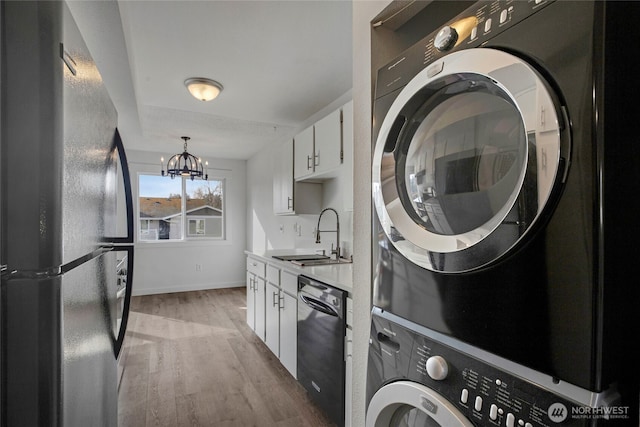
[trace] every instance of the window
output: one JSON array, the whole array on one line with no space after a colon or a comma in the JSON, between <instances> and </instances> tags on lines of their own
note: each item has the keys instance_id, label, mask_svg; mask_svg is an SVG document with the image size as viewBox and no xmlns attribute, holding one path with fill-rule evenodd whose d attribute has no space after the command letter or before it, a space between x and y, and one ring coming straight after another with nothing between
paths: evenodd
<instances>
[{"instance_id":1,"label":"window","mask_svg":"<svg viewBox=\"0 0 640 427\"><path fill-rule=\"evenodd\" d=\"M188 179L175 179L154 175L141 175L139 177L139 240L144 241L162 240L209 239L224 239L225 235L223 202L224 188L224 180L192 181Z\"/></svg>"}]
</instances>

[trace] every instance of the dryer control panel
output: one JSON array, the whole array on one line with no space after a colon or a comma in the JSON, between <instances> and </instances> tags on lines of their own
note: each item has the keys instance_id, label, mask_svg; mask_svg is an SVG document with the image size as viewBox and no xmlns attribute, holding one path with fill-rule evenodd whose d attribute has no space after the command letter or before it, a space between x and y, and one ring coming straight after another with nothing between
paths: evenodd
<instances>
[{"instance_id":1,"label":"dryer control panel","mask_svg":"<svg viewBox=\"0 0 640 427\"><path fill-rule=\"evenodd\" d=\"M410 380L424 385L440 394L456 407L470 420L480 426L533 427L566 426L582 426L593 425L594 420L601 419L624 418L623 408L612 405L594 407L576 402L573 396L562 395L536 381L546 376L540 373L532 377L524 366L520 372L508 372L500 366L500 357L489 357L480 350L477 355L467 353L454 348L455 342L450 338L448 344L417 332L428 331L419 326L409 328L377 315L374 308L370 344L368 383L369 400L374 392L384 385L399 380ZM585 391L583 395L576 393L578 397L590 396L597 401L601 397ZM519 369L505 361L513 371Z\"/></svg>"},{"instance_id":2,"label":"dryer control panel","mask_svg":"<svg viewBox=\"0 0 640 427\"><path fill-rule=\"evenodd\" d=\"M479 1L444 25L438 30L424 38L378 71L376 83L376 98L387 94L405 85L424 68L441 57L451 52L461 49L475 47L481 47L483 43L542 9L555 0L529 0L525 1L507 0Z\"/></svg>"}]
</instances>

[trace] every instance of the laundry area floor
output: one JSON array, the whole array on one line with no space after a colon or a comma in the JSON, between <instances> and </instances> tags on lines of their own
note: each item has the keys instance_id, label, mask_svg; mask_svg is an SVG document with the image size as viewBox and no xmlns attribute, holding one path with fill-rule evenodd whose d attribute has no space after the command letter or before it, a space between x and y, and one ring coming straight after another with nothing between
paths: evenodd
<instances>
[{"instance_id":1,"label":"laundry area floor","mask_svg":"<svg viewBox=\"0 0 640 427\"><path fill-rule=\"evenodd\" d=\"M133 297L123 356L123 370L118 399L120 427L162 426L309 426L328 427L333 425L309 398L306 392L288 372L268 348L246 325L246 291L243 287L216 290L198 291Z\"/></svg>"}]
</instances>

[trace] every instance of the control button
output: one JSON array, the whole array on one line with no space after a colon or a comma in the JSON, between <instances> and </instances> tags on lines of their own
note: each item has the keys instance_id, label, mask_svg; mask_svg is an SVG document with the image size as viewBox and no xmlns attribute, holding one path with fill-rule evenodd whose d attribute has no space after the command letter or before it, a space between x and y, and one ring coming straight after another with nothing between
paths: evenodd
<instances>
[{"instance_id":1,"label":"control button","mask_svg":"<svg viewBox=\"0 0 640 427\"><path fill-rule=\"evenodd\" d=\"M474 408L478 411L481 411L483 402L482 397L478 396L477 396L475 400Z\"/></svg>"},{"instance_id":2,"label":"control button","mask_svg":"<svg viewBox=\"0 0 640 427\"><path fill-rule=\"evenodd\" d=\"M477 26L472 29L470 37L472 41L473 40L477 38Z\"/></svg>"},{"instance_id":3,"label":"control button","mask_svg":"<svg viewBox=\"0 0 640 427\"><path fill-rule=\"evenodd\" d=\"M485 21L484 30L485 33L490 31L492 23L492 19L490 18Z\"/></svg>"},{"instance_id":4,"label":"control button","mask_svg":"<svg viewBox=\"0 0 640 427\"><path fill-rule=\"evenodd\" d=\"M440 51L447 51L453 48L458 39L458 35L457 31L453 28L449 26L445 26L437 33L434 42L434 46Z\"/></svg>"},{"instance_id":5,"label":"control button","mask_svg":"<svg viewBox=\"0 0 640 427\"><path fill-rule=\"evenodd\" d=\"M500 379L496 379L495 384L498 386L500 386L502 383Z\"/></svg>"},{"instance_id":6,"label":"control button","mask_svg":"<svg viewBox=\"0 0 640 427\"><path fill-rule=\"evenodd\" d=\"M533 427L533 425L531 423L527 422L525 423L525 427Z\"/></svg>"},{"instance_id":7,"label":"control button","mask_svg":"<svg viewBox=\"0 0 640 427\"><path fill-rule=\"evenodd\" d=\"M467 403L468 401L468 397L469 393L467 389L463 389L461 393L460 401L463 403Z\"/></svg>"},{"instance_id":8,"label":"control button","mask_svg":"<svg viewBox=\"0 0 640 427\"><path fill-rule=\"evenodd\" d=\"M492 404L490 408L489 416L492 420L496 420L497 419L498 411L498 407L494 404Z\"/></svg>"},{"instance_id":9,"label":"control button","mask_svg":"<svg viewBox=\"0 0 640 427\"><path fill-rule=\"evenodd\" d=\"M442 380L446 378L448 374L448 365L446 361L443 357L439 356L433 356L427 359L426 365L426 369L429 376L433 379L438 381Z\"/></svg>"},{"instance_id":10,"label":"control button","mask_svg":"<svg viewBox=\"0 0 640 427\"><path fill-rule=\"evenodd\" d=\"M518 425L520 426L524 426L525 422L524 424L524 421L521 419L518 420Z\"/></svg>"},{"instance_id":11,"label":"control button","mask_svg":"<svg viewBox=\"0 0 640 427\"><path fill-rule=\"evenodd\" d=\"M508 413L506 419L506 426L509 427L514 427L515 423L515 417L512 413Z\"/></svg>"},{"instance_id":12,"label":"control button","mask_svg":"<svg viewBox=\"0 0 640 427\"><path fill-rule=\"evenodd\" d=\"M506 22L508 14L507 10L506 9L501 12L499 21L500 23L501 24L505 22Z\"/></svg>"}]
</instances>

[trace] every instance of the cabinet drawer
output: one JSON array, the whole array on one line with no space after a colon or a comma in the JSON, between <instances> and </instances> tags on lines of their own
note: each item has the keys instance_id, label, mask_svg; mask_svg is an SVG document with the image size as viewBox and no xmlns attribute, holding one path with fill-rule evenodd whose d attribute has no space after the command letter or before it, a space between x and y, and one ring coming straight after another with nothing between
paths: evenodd
<instances>
[{"instance_id":1,"label":"cabinet drawer","mask_svg":"<svg viewBox=\"0 0 640 427\"><path fill-rule=\"evenodd\" d=\"M259 276L264 278L266 275L265 269L266 267L266 263L258 260L254 258L248 257L247 260L247 271L248 271Z\"/></svg>"},{"instance_id":2,"label":"cabinet drawer","mask_svg":"<svg viewBox=\"0 0 640 427\"><path fill-rule=\"evenodd\" d=\"M280 286L280 269L271 265L267 264L266 269L266 277L268 282L277 286Z\"/></svg>"},{"instance_id":3,"label":"cabinet drawer","mask_svg":"<svg viewBox=\"0 0 640 427\"><path fill-rule=\"evenodd\" d=\"M297 296L298 285L297 281L298 275L285 270L281 271L281 288L286 292L292 295Z\"/></svg>"}]
</instances>

